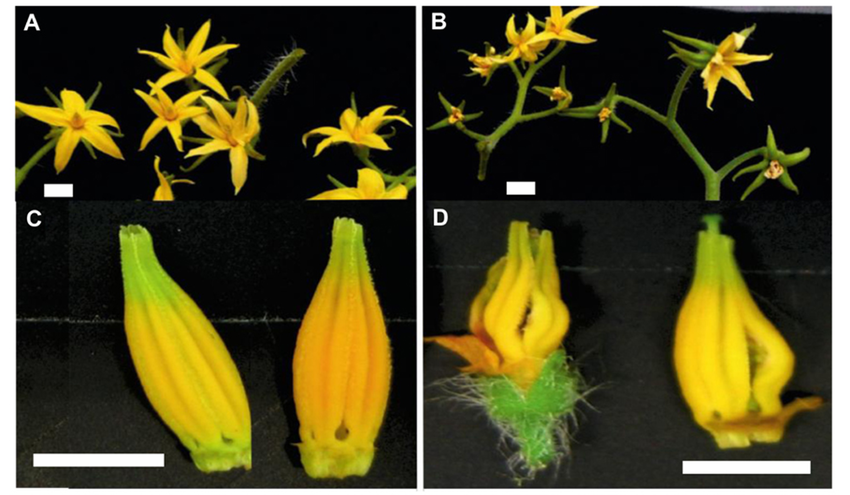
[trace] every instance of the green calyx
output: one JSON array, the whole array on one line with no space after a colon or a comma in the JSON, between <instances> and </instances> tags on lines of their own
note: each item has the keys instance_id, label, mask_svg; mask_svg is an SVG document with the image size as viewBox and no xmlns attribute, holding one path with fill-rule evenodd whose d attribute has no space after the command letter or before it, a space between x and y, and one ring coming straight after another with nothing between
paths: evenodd
<instances>
[{"instance_id":1,"label":"green calyx","mask_svg":"<svg viewBox=\"0 0 850 495\"><path fill-rule=\"evenodd\" d=\"M566 352L560 348L546 359L539 377L526 392L506 376L478 377L476 383L490 417L518 447L517 457L529 476L546 467L568 452L567 418L574 413L576 403L581 397L581 378L576 368L568 363Z\"/></svg>"}]
</instances>

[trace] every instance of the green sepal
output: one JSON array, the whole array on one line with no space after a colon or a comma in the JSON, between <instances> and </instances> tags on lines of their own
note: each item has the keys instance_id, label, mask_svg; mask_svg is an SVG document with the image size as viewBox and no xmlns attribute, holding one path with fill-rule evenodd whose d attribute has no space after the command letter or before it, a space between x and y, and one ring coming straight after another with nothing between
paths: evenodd
<instances>
[{"instance_id":1,"label":"green sepal","mask_svg":"<svg viewBox=\"0 0 850 495\"><path fill-rule=\"evenodd\" d=\"M742 195L740 199L743 201L754 191L762 185L767 179L762 172L756 175L755 179L753 181L745 191Z\"/></svg>"},{"instance_id":2,"label":"green sepal","mask_svg":"<svg viewBox=\"0 0 850 495\"><path fill-rule=\"evenodd\" d=\"M769 164L768 159L764 159L758 163L744 168L738 171L732 178L733 182L739 177L745 174L756 172L763 172Z\"/></svg>"},{"instance_id":3,"label":"green sepal","mask_svg":"<svg viewBox=\"0 0 850 495\"><path fill-rule=\"evenodd\" d=\"M186 47L185 40L185 31L184 27L179 27L177 31L177 39L176 41L179 48L183 51L185 51Z\"/></svg>"},{"instance_id":4,"label":"green sepal","mask_svg":"<svg viewBox=\"0 0 850 495\"><path fill-rule=\"evenodd\" d=\"M676 53L669 56L667 59L678 58L687 64L697 69L704 69L710 60L711 59L711 55L704 52L697 53L688 51L681 48L673 42L667 42L673 48Z\"/></svg>"},{"instance_id":5,"label":"green sepal","mask_svg":"<svg viewBox=\"0 0 850 495\"><path fill-rule=\"evenodd\" d=\"M48 87L44 87L43 89L56 106L61 109L65 109L62 102Z\"/></svg>"},{"instance_id":6,"label":"green sepal","mask_svg":"<svg viewBox=\"0 0 850 495\"><path fill-rule=\"evenodd\" d=\"M543 95L551 98L551 97L553 93L553 89L548 87L538 86L533 86L532 89Z\"/></svg>"},{"instance_id":7,"label":"green sepal","mask_svg":"<svg viewBox=\"0 0 850 495\"><path fill-rule=\"evenodd\" d=\"M718 48L718 46L714 44L701 40L676 34L666 30L662 30L663 33L680 42L706 52L714 54Z\"/></svg>"},{"instance_id":8,"label":"green sepal","mask_svg":"<svg viewBox=\"0 0 850 495\"><path fill-rule=\"evenodd\" d=\"M350 96L350 107L354 112L355 114L359 115L357 108L355 94L353 91Z\"/></svg>"},{"instance_id":9,"label":"green sepal","mask_svg":"<svg viewBox=\"0 0 850 495\"><path fill-rule=\"evenodd\" d=\"M777 146L774 134L771 126L768 126L768 132L766 141L767 153L767 158L770 160L777 160L779 156L779 152Z\"/></svg>"},{"instance_id":10,"label":"green sepal","mask_svg":"<svg viewBox=\"0 0 850 495\"><path fill-rule=\"evenodd\" d=\"M251 145L247 145L244 147L248 156L256 160L261 161L265 161L266 157L258 152Z\"/></svg>"},{"instance_id":11,"label":"green sepal","mask_svg":"<svg viewBox=\"0 0 850 495\"><path fill-rule=\"evenodd\" d=\"M100 93L102 88L102 82L98 82L95 90L90 96L86 102L85 109L90 110Z\"/></svg>"},{"instance_id":12,"label":"green sepal","mask_svg":"<svg viewBox=\"0 0 850 495\"><path fill-rule=\"evenodd\" d=\"M229 61L226 57L222 58L213 64L205 68L205 70L214 76L218 76L218 75L221 70Z\"/></svg>"},{"instance_id":13,"label":"green sepal","mask_svg":"<svg viewBox=\"0 0 850 495\"><path fill-rule=\"evenodd\" d=\"M525 468L531 473L544 468L556 460L566 452L568 439L564 434L566 418L574 413L576 404L581 397L582 380L576 368L568 363L565 351L560 348L547 358L537 379L525 392L505 375L477 377L476 382L489 416L518 447L518 456Z\"/></svg>"},{"instance_id":14,"label":"green sepal","mask_svg":"<svg viewBox=\"0 0 850 495\"><path fill-rule=\"evenodd\" d=\"M438 92L438 97L443 107L447 114L451 114L453 105L443 96L441 92Z\"/></svg>"},{"instance_id":15,"label":"green sepal","mask_svg":"<svg viewBox=\"0 0 850 495\"><path fill-rule=\"evenodd\" d=\"M778 159L781 164L786 167L790 167L798 164L807 159L810 155L810 148L806 147L804 150L795 153L787 154L781 151L779 153L779 157Z\"/></svg>"},{"instance_id":16,"label":"green sepal","mask_svg":"<svg viewBox=\"0 0 850 495\"><path fill-rule=\"evenodd\" d=\"M799 195L799 189L793 181L787 169L777 179L781 185L783 185L786 189L790 190Z\"/></svg>"},{"instance_id":17,"label":"green sepal","mask_svg":"<svg viewBox=\"0 0 850 495\"><path fill-rule=\"evenodd\" d=\"M469 122L476 119L480 118L483 114L484 112L483 111L470 114L464 114L464 117L463 122Z\"/></svg>"},{"instance_id":18,"label":"green sepal","mask_svg":"<svg viewBox=\"0 0 850 495\"><path fill-rule=\"evenodd\" d=\"M84 146L89 153L92 159L95 160L97 159L94 148L92 146L86 139L81 139L82 142Z\"/></svg>"},{"instance_id":19,"label":"green sepal","mask_svg":"<svg viewBox=\"0 0 850 495\"><path fill-rule=\"evenodd\" d=\"M447 127L451 125L448 121L448 117L445 117L445 118L426 128L427 131L431 131Z\"/></svg>"}]
</instances>

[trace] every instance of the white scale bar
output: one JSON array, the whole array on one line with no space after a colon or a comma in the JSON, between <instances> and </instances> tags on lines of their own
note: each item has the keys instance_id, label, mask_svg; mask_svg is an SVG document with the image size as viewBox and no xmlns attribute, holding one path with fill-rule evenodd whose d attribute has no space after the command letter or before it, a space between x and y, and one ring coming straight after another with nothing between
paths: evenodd
<instances>
[{"instance_id":1,"label":"white scale bar","mask_svg":"<svg viewBox=\"0 0 850 495\"><path fill-rule=\"evenodd\" d=\"M682 461L682 474L687 475L785 475L811 475L811 461Z\"/></svg>"},{"instance_id":2,"label":"white scale bar","mask_svg":"<svg viewBox=\"0 0 850 495\"><path fill-rule=\"evenodd\" d=\"M126 453L103 453L97 454L85 453L63 454L49 453L34 453L33 458L33 467L165 467L165 457L163 453L142 454Z\"/></svg>"},{"instance_id":3,"label":"white scale bar","mask_svg":"<svg viewBox=\"0 0 850 495\"><path fill-rule=\"evenodd\" d=\"M506 181L506 194L509 195L532 195L532 196L536 194L536 181Z\"/></svg>"},{"instance_id":4,"label":"white scale bar","mask_svg":"<svg viewBox=\"0 0 850 495\"><path fill-rule=\"evenodd\" d=\"M73 184L44 184L44 198L73 198Z\"/></svg>"}]
</instances>

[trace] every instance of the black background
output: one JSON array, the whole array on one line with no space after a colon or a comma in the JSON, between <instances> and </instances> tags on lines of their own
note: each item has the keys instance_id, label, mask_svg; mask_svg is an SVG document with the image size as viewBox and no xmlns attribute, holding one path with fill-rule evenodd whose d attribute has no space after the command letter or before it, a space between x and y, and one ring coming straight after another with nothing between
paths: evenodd
<instances>
[{"instance_id":1,"label":"black background","mask_svg":"<svg viewBox=\"0 0 850 495\"><path fill-rule=\"evenodd\" d=\"M483 284L487 268L505 253L510 220L529 220L534 227L552 229L564 298L573 319L565 343L568 354L578 360L580 370L590 386L601 386L588 397L592 408L579 406L580 426L574 433L573 456L557 470L543 471L529 487L827 487L831 485L831 324L830 204L826 202L672 202L429 202L427 210L444 207L450 214L446 227L425 227L425 335L466 332L469 305ZM690 283L701 215L720 211L726 218L721 229L736 240L736 258L758 306L781 332L797 356L795 374L786 388L787 398L801 392L820 394L828 403L818 411L802 413L792 420L781 443L736 450L718 450L709 434L696 425L679 391L672 364L672 344L677 315ZM497 431L482 412L448 400L434 381L456 375L463 359L431 343L425 347L425 487L513 487ZM682 476L682 460L749 459L812 460L811 476Z\"/></svg>"},{"instance_id":2,"label":"black background","mask_svg":"<svg viewBox=\"0 0 850 495\"><path fill-rule=\"evenodd\" d=\"M755 23L759 26L742 51L753 54L775 54L772 60L740 68L755 100L750 103L727 81L721 82L711 111L706 108L706 92L697 73L691 81L680 103L679 122L715 170L739 154L764 145L768 123L772 125L780 148L792 153L810 146L812 157L791 171L803 199L830 199L831 190L831 16L810 14L736 13L710 9L641 7L637 8L602 8L584 14L575 23L574 30L599 41L588 45L570 44L534 78L533 85L556 86L561 65L567 65L566 84L574 96L573 106L592 105L604 96L612 82L618 82L618 91L664 113L683 66L679 60L666 60L672 51L662 29L718 43L730 33ZM622 104L617 112L635 131L631 134L612 124L607 145L601 145L598 121L552 117L519 125L499 142L491 158L486 182L477 181L478 156L473 140L451 128L424 132L425 174L429 199L504 199L505 181L536 180L538 199L703 199L705 186L701 174L663 125ZM516 14L518 30L525 26L526 11L544 21L549 8L423 8L424 123L430 125L446 117L436 95L440 91L454 104L467 99L467 113L485 111L484 116L468 125L473 130L487 135L510 114L516 92L516 80L507 68L496 73L486 88L481 77L464 77L471 66L459 49L482 53L484 41L492 42L498 51L506 48L505 25L511 14ZM771 181L752 195L750 199L793 199L794 193ZM738 199L753 179L753 174L731 183L731 177L723 182L722 199ZM530 90L525 112L549 109L549 99ZM430 14L435 10L446 13L447 29L432 31Z\"/></svg>"},{"instance_id":3,"label":"black background","mask_svg":"<svg viewBox=\"0 0 850 495\"><path fill-rule=\"evenodd\" d=\"M166 71L150 57L136 53L139 48L162 53L162 37L167 23L176 37L178 27L185 27L187 43L206 19L213 19L207 48L224 38L241 46L231 51L219 78L232 99L238 94L229 89L238 84L248 89L262 79L275 58L296 46L307 51L285 88L270 96L261 112L262 135L257 150L267 156L265 163L250 159L248 181L237 197L247 199L303 199L334 187L325 177L329 173L350 186L356 185L356 170L362 167L346 145L335 147L312 159L318 137L305 150L300 141L303 133L320 126L338 126L339 115L349 106L351 91L356 93L361 115L383 104L397 105L413 123L415 116L415 21L413 8L213 8L143 8L17 7L15 25L23 27L29 14L35 13L41 30L16 31L16 99L26 103L53 106L42 88L47 85L57 96L63 88L74 89L87 98L100 80L105 86L94 107L115 117L126 137L115 139L126 159L125 163L101 154L95 162L81 145L63 173L55 175L52 151L30 174L17 193L19 199L40 199L44 182L74 182L76 197L86 199L151 199L158 184L153 168L154 155L162 156L162 170L195 179L196 186L177 185L174 190L179 199L227 199L234 196L227 153L219 152L190 174L178 173L180 165L188 166L194 161L177 152L166 130L156 137L141 154L137 152L141 138L155 116L132 89L147 90L146 80L154 81ZM389 142L394 151L374 151L374 162L390 173L400 173L415 164L415 130L403 125ZM25 117L16 123L16 163L21 167L42 144L49 126ZM187 91L182 80L165 88L173 100ZM185 126L186 134L203 137L194 124ZM185 142L186 151L196 146Z\"/></svg>"},{"instance_id":4,"label":"black background","mask_svg":"<svg viewBox=\"0 0 850 495\"><path fill-rule=\"evenodd\" d=\"M291 387L291 361L299 325L327 263L333 218L340 213L333 202L189 202L185 203L55 202L18 202L17 454L19 486L127 487L414 487L416 478L415 313L415 229L413 203L399 203L406 207L386 209L386 203L352 202L345 214L363 224L373 278L381 301L393 350L393 384L384 425L377 441L375 461L367 477L342 480L311 480L303 471L296 448L297 425ZM149 405L134 370L123 331L123 297L117 228L127 223L141 223L151 231L159 261L177 283L195 300L219 331L239 369L249 397L253 423L253 470L206 475L195 468L187 453ZM64 469L31 467L33 452L165 452L167 466L162 469ZM42 226L29 228L24 217L33 209L42 211Z\"/></svg>"}]
</instances>

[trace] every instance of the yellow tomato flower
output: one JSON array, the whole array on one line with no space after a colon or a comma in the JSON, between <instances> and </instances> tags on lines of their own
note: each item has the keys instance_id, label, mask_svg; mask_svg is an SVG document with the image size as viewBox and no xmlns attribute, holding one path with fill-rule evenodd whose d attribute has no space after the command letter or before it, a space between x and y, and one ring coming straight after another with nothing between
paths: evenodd
<instances>
[{"instance_id":1,"label":"yellow tomato flower","mask_svg":"<svg viewBox=\"0 0 850 495\"><path fill-rule=\"evenodd\" d=\"M152 86L156 98L139 90L133 90L149 107L156 117L143 136L139 151L144 150L148 143L165 128L167 128L173 140L178 151L183 152L182 135L182 122L187 119L196 117L206 113L208 109L197 106L191 106L201 95L205 94L207 90L202 90L191 92L173 102L163 89Z\"/></svg>"},{"instance_id":2,"label":"yellow tomato flower","mask_svg":"<svg viewBox=\"0 0 850 495\"><path fill-rule=\"evenodd\" d=\"M768 55L751 55L739 52L749 35L755 30L755 25L740 32L732 33L721 42L711 59L701 73L704 86L708 93L707 102L707 107L711 109L716 90L721 79L725 79L735 85L744 96L751 101L754 100L751 93L739 71L735 67L768 60L772 58L772 54Z\"/></svg>"},{"instance_id":3,"label":"yellow tomato flower","mask_svg":"<svg viewBox=\"0 0 850 495\"><path fill-rule=\"evenodd\" d=\"M239 46L238 44L220 44L204 50L211 27L211 20L207 20L201 27L185 49L181 49L172 36L168 25L163 36L163 44L164 54L139 49L138 53L151 56L170 70L156 81L155 87L162 88L174 82L191 77L213 90L225 99L229 101L229 96L220 82L209 72L203 68L220 55Z\"/></svg>"},{"instance_id":4,"label":"yellow tomato flower","mask_svg":"<svg viewBox=\"0 0 850 495\"><path fill-rule=\"evenodd\" d=\"M440 336L427 339L451 350L470 362L462 371L490 375L508 374L518 386L526 389L536 380L547 357L559 348L568 330L570 320L568 308L561 298L559 273L555 262L554 245L551 231L530 229L527 222L513 221L510 227L508 253L488 270L486 283L473 301L470 312L469 324L472 335L456 336Z\"/></svg>"},{"instance_id":5,"label":"yellow tomato flower","mask_svg":"<svg viewBox=\"0 0 850 495\"><path fill-rule=\"evenodd\" d=\"M500 58L496 54L495 47L490 46L485 55L483 56L473 53L468 56L468 61L474 65L471 69L472 73L480 75L482 77L489 77L500 62Z\"/></svg>"},{"instance_id":6,"label":"yellow tomato flower","mask_svg":"<svg viewBox=\"0 0 850 495\"><path fill-rule=\"evenodd\" d=\"M549 45L549 39L543 38L534 39L537 35L536 30L536 19L529 13L527 16L527 23L521 34L516 31L515 20L515 15L511 16L507 24L506 31L506 36L507 40L513 47L510 53L504 59L500 58L496 60L503 63L511 62L519 58L530 63L537 61L539 52L543 51Z\"/></svg>"},{"instance_id":7,"label":"yellow tomato flower","mask_svg":"<svg viewBox=\"0 0 850 495\"><path fill-rule=\"evenodd\" d=\"M370 273L362 227L352 219L337 218L334 223L330 259L299 329L293 363L293 389L301 441L298 445L302 462L308 475L314 478L342 478L353 475L363 476L369 471L375 452L374 443L382 424L388 398L391 375L391 360L390 345L382 312Z\"/></svg>"},{"instance_id":8,"label":"yellow tomato flower","mask_svg":"<svg viewBox=\"0 0 850 495\"><path fill-rule=\"evenodd\" d=\"M365 117L359 117L355 109L349 108L344 111L340 118L340 128L336 128L327 126L314 129L302 135L302 144L306 147L308 138L315 135L329 136L319 143L315 150L314 157L318 156L328 146L344 142L359 146L382 150L390 149L384 138L376 133L382 126L391 121L399 121L411 127L408 120L398 115L385 115L388 111L397 107L390 105L384 105L375 109Z\"/></svg>"},{"instance_id":9,"label":"yellow tomato flower","mask_svg":"<svg viewBox=\"0 0 850 495\"><path fill-rule=\"evenodd\" d=\"M155 201L173 201L175 198L171 187L173 184L184 183L194 185L193 181L186 179L174 179L173 176L163 174L160 170L160 157L155 155L154 168L159 181L159 185L156 190L153 199Z\"/></svg>"},{"instance_id":10,"label":"yellow tomato flower","mask_svg":"<svg viewBox=\"0 0 850 495\"><path fill-rule=\"evenodd\" d=\"M64 170L81 139L86 141L96 149L114 158L123 160L124 158L120 150L112 138L102 127L110 126L120 130L118 125L114 118L105 113L88 109L85 101L80 94L74 91L63 89L60 95L62 107L51 107L26 104L16 101L16 108L28 116L57 128L64 128L57 143L55 152L54 165L56 172L60 173Z\"/></svg>"},{"instance_id":11,"label":"yellow tomato flower","mask_svg":"<svg viewBox=\"0 0 850 495\"><path fill-rule=\"evenodd\" d=\"M675 333L674 362L680 387L697 423L711 433L720 448L747 447L752 442L778 442L782 438L787 422L798 412L819 407L823 401L818 397L799 398L783 406L779 396L793 373L795 357L791 349L778 331L762 313L750 293L734 259L734 239L720 233L720 216L712 215L704 218L708 229L699 233L696 268L692 285L679 314Z\"/></svg>"},{"instance_id":12,"label":"yellow tomato flower","mask_svg":"<svg viewBox=\"0 0 850 495\"><path fill-rule=\"evenodd\" d=\"M561 6L553 7L550 7L550 16L546 18L545 31L538 36L538 40L550 39L581 44L587 44L595 42L596 40L575 32L570 29L573 22L580 16L587 12L599 8L595 6L576 8L564 15Z\"/></svg>"},{"instance_id":13,"label":"yellow tomato flower","mask_svg":"<svg viewBox=\"0 0 850 495\"><path fill-rule=\"evenodd\" d=\"M205 134L212 138L210 142L189 151L185 158L214 153L219 151L228 150L231 164L232 182L235 188L235 194L239 193L247 179L248 167L248 151L251 142L260 132L259 116L256 106L244 96L239 98L235 114L231 116L219 102L206 96L201 96L202 100L208 105L213 115L214 119L207 114L196 117L193 120Z\"/></svg>"},{"instance_id":14,"label":"yellow tomato flower","mask_svg":"<svg viewBox=\"0 0 850 495\"><path fill-rule=\"evenodd\" d=\"M339 188L326 191L308 199L311 200L367 200L390 199L406 199L408 194L407 188L401 183L387 192L384 180L380 174L372 169L363 168L358 171L358 182L356 188Z\"/></svg>"}]
</instances>

